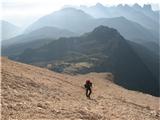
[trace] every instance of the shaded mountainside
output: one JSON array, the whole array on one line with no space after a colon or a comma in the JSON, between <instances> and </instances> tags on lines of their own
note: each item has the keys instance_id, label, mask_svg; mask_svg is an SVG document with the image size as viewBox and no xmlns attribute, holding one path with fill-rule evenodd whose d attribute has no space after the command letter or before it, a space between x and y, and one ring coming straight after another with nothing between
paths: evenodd
<instances>
[{"instance_id":1,"label":"shaded mountainside","mask_svg":"<svg viewBox=\"0 0 160 120\"><path fill-rule=\"evenodd\" d=\"M52 41L57 40L53 38L40 38L42 39L38 39L31 41L29 41L25 43L19 43L8 46L3 46L2 44L1 55L4 56L9 56L7 57L17 56L22 53L23 53L24 49L25 50L35 49L40 47L46 44L47 44ZM3 45L3 42L2 43Z\"/></svg>"},{"instance_id":2,"label":"shaded mountainside","mask_svg":"<svg viewBox=\"0 0 160 120\"><path fill-rule=\"evenodd\" d=\"M133 22L129 20L124 17L120 16L122 17L108 18L103 18L97 19L97 25L103 25L117 29L121 34L122 35L127 39L131 41L139 42L140 39L143 43L144 42L150 41L158 43L158 33L156 34L154 34L150 31L139 24L135 22Z\"/></svg>"},{"instance_id":3,"label":"shaded mountainside","mask_svg":"<svg viewBox=\"0 0 160 120\"><path fill-rule=\"evenodd\" d=\"M77 35L77 34L74 33L64 29L60 29L55 27L44 27L37 30L33 31L29 33L23 34L12 38L4 41L2 41L2 55L5 56L13 56L21 54L25 49L36 48L46 44L57 39L61 37L69 37Z\"/></svg>"},{"instance_id":4,"label":"shaded mountainside","mask_svg":"<svg viewBox=\"0 0 160 120\"><path fill-rule=\"evenodd\" d=\"M2 106L1 112L1 116L2 120L15 119L56 119L60 120L64 119L87 120L102 120L111 119L126 120L130 119L135 120L158 120L160 116L160 109L158 108L158 104L159 98L149 95L127 90L116 85L111 82L113 79L112 74L108 73L92 73L84 75L80 75L74 76L52 72L46 69L20 63L9 60L5 58L1 58L1 73L2 77L1 86L1 101ZM85 97L85 91L83 85L86 79L90 79L93 83L93 93L91 96L92 99L90 100Z\"/></svg>"},{"instance_id":5,"label":"shaded mountainside","mask_svg":"<svg viewBox=\"0 0 160 120\"><path fill-rule=\"evenodd\" d=\"M128 43L128 41L123 38L118 32L117 30L103 26L98 26L100 27L95 28L92 32L84 34L83 36L77 37L65 38L61 38L48 44L36 49L32 49L24 51L23 53L17 57L13 57L12 59L44 67L50 66L49 68L55 71L62 72L80 73L97 72L109 72L113 73L115 78L114 82L120 85L129 89L142 91L154 95L159 96L159 91L158 89L159 85L159 81L158 76L153 74L155 69L157 72L159 68L154 68L153 64L154 65L158 66L160 62L152 63L156 61L150 60L154 57L148 57L148 54L146 54L141 58L139 55L144 52L145 53L149 53L149 51L140 46L135 43L131 46L132 42ZM136 53L139 51L136 51L132 48L136 46L137 50L144 50L138 54ZM147 58L147 62L143 61Z\"/></svg>"}]
</instances>

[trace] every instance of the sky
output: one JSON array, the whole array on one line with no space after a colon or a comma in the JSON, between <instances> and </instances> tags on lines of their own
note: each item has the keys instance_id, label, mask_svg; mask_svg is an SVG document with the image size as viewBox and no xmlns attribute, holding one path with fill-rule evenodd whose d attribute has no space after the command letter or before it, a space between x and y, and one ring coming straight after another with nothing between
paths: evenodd
<instances>
[{"instance_id":1,"label":"sky","mask_svg":"<svg viewBox=\"0 0 160 120\"><path fill-rule=\"evenodd\" d=\"M160 0L1 0L0 9L1 16L0 17L1 20L6 20L20 27L24 27L30 24L35 21L42 16L48 14L52 12L60 9L65 5L71 5L76 6L83 5L90 6L94 5L99 2L100 3L104 5L110 6L120 4L127 4L132 5L135 3L137 3L141 5L146 4L153 4L154 8L155 9L159 9L160 1Z\"/></svg>"}]
</instances>

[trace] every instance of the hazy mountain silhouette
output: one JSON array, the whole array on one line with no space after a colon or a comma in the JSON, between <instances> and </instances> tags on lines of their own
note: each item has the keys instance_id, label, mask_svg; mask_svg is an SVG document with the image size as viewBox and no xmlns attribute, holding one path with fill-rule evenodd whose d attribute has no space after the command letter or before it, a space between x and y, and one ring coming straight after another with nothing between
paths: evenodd
<instances>
[{"instance_id":1,"label":"hazy mountain silhouette","mask_svg":"<svg viewBox=\"0 0 160 120\"><path fill-rule=\"evenodd\" d=\"M64 63L68 63L68 66L63 67L61 63L59 67L62 71L73 64L81 63L84 62L90 65L90 67L80 68L75 71L75 73L86 73L94 71L99 72L110 72L114 74L115 80L114 82L127 88L130 89L142 91L154 95L158 95L158 79L149 68L151 62L144 62L142 58L137 53L133 48L133 47L140 50L144 50L142 51L149 54L148 49L143 49L142 46L135 43L129 42L122 37L117 30L103 26L98 26L100 27L95 28L92 32L84 34L83 36L77 37L65 38L61 38L58 40L52 42L37 49L33 49L27 50L22 54L16 58L11 59L16 59L23 62L34 64L39 63L43 63L43 65L51 64L55 65L57 61L63 61ZM144 58L151 59L145 53ZM158 66L158 62L156 65ZM148 60L146 61L152 61Z\"/></svg>"},{"instance_id":2,"label":"hazy mountain silhouette","mask_svg":"<svg viewBox=\"0 0 160 120\"><path fill-rule=\"evenodd\" d=\"M115 28L116 29L127 39L133 41L141 43L138 41L145 42L150 41L158 43L158 36L156 36L150 31L139 24L126 19L125 17L117 17L115 18L110 18L106 19L106 18L97 19L97 24L102 25L103 25Z\"/></svg>"},{"instance_id":3,"label":"hazy mountain silhouette","mask_svg":"<svg viewBox=\"0 0 160 120\"><path fill-rule=\"evenodd\" d=\"M88 7L82 6L84 7L79 7L87 13L97 18L102 18L106 17L109 18L114 17L118 17L123 16L130 20L134 21L146 27L146 28L153 29L157 29L158 31L158 26L156 25L159 25L158 19L159 21L158 13L153 11L150 4L145 4L142 8L140 5L136 4L135 4L132 6L127 5L123 5L119 4L120 5L108 7L103 5L99 3L98 3L94 6Z\"/></svg>"},{"instance_id":4,"label":"hazy mountain silhouette","mask_svg":"<svg viewBox=\"0 0 160 120\"><path fill-rule=\"evenodd\" d=\"M17 35L20 33L20 28L17 26L13 24L3 20L0 21L1 25L1 37L0 38L3 40L8 39Z\"/></svg>"},{"instance_id":5,"label":"hazy mountain silhouette","mask_svg":"<svg viewBox=\"0 0 160 120\"><path fill-rule=\"evenodd\" d=\"M57 26L55 27L66 29L75 32L79 34L91 31L92 30L96 27L100 25L103 25L115 28L116 29L127 39L132 40L138 39L146 41L158 41L158 36L152 31L147 29L141 25L126 19L127 18L121 17L109 18L95 19L81 10L80 10L73 8L64 8L64 9L57 11L41 18L28 27L26 31L32 31L41 27L48 26Z\"/></svg>"},{"instance_id":6,"label":"hazy mountain silhouette","mask_svg":"<svg viewBox=\"0 0 160 120\"><path fill-rule=\"evenodd\" d=\"M157 44L158 38L155 36L148 30L139 24L138 24L134 22L130 21L123 17L110 18L106 18L94 19L89 16L88 16L82 11L71 8L66 8L69 12L64 11L64 9L53 14L54 15L47 16L48 21L45 20L47 19L40 18L43 19L45 23L51 26L54 24L51 18L52 16L55 20L55 14L58 14L58 19L62 19L62 16L59 16L62 14L64 18L68 15L67 12L75 13L73 14L78 13L75 16L79 16L79 17L83 15L83 17L87 16L85 23L85 25L81 25L82 23L78 21L71 18L67 18L67 19L71 19L71 23L69 24L75 24L75 27L70 28L67 23L65 26L67 26L67 29L72 29L72 31L77 31L81 30L77 27L79 26L83 27L84 30L80 32L82 33L86 31L90 31L97 26L101 25L105 25L111 27L116 28L120 33L122 35L127 39L133 41L134 41L142 45L145 45L148 49L152 49L152 51L156 52L156 55L158 53L158 49ZM56 38L61 37L74 36L77 34L66 30L65 30L53 27L43 27L36 30L27 33L2 42L2 55L7 56L14 56L24 51L24 49L29 48L39 47L39 45L43 45L43 39L45 44L49 41L53 40ZM144 43L150 43L148 42L154 43L151 48L151 46L149 45ZM66 21L65 19L61 20L62 23ZM42 22L38 21L39 25ZM38 39L41 40L38 44ZM70 15L74 16L75 15L70 14ZM34 25L33 23L33 27L34 29ZM33 44L31 45L28 44Z\"/></svg>"},{"instance_id":7,"label":"hazy mountain silhouette","mask_svg":"<svg viewBox=\"0 0 160 120\"><path fill-rule=\"evenodd\" d=\"M70 31L64 29L60 29L55 27L42 27L44 28L40 28L34 31L24 34L22 34L13 38L6 40L2 42L2 46L8 46L13 45L15 46L16 44L25 43L32 42L39 39L56 39L62 37L68 37L78 35Z\"/></svg>"},{"instance_id":8,"label":"hazy mountain silhouette","mask_svg":"<svg viewBox=\"0 0 160 120\"><path fill-rule=\"evenodd\" d=\"M146 34L145 30L144 32L141 32L144 31L140 28L142 31L139 33L142 33L144 37L150 32L149 34L153 34L148 36L151 36L147 39L149 39L153 42L154 41L157 45L159 42L159 33L160 35L159 28L159 14L157 11L153 11L150 4L144 4L144 6L143 7L139 6L141 5L135 4L132 6L127 5L123 5L119 4L120 5L108 7L103 5L99 3L98 3L95 5L90 7L82 6L79 8L81 9L90 15L91 15L97 18L107 18L120 17L122 16L129 20L133 21L134 22L138 23L147 29L148 29ZM136 30L131 30L128 35L128 31L127 33L128 37L131 33L133 35L130 35L138 38L135 38L133 40L139 43L139 41L145 41L147 37L145 38L139 38L138 37L140 37L133 33L138 31ZM128 39L132 39L125 36L126 35L122 33L125 29L123 30L119 30L122 35ZM138 27L137 24L136 26ZM118 29L117 27L116 29ZM123 25L123 22L122 23ZM126 30L127 32L127 29Z\"/></svg>"},{"instance_id":9,"label":"hazy mountain silhouette","mask_svg":"<svg viewBox=\"0 0 160 120\"><path fill-rule=\"evenodd\" d=\"M87 29L89 28L88 23L90 23L93 18L91 16L80 10L72 8L65 8L63 9L62 9L58 11L52 13L46 16L42 17L37 21L31 25L26 29L26 32L32 31L38 29L42 27L48 26L52 26L60 28L67 29L71 31L78 32L76 33L80 33L87 30L84 29L88 28Z\"/></svg>"}]
</instances>

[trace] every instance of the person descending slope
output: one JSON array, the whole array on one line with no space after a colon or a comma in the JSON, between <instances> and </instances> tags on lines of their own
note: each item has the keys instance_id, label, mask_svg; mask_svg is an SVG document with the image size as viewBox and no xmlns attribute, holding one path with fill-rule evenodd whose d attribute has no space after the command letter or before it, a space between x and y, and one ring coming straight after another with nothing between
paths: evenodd
<instances>
[{"instance_id":1,"label":"person descending slope","mask_svg":"<svg viewBox=\"0 0 160 120\"><path fill-rule=\"evenodd\" d=\"M86 80L86 82L84 86L86 90L86 98L87 96L90 100L90 96L92 92L92 82L90 80Z\"/></svg>"}]
</instances>

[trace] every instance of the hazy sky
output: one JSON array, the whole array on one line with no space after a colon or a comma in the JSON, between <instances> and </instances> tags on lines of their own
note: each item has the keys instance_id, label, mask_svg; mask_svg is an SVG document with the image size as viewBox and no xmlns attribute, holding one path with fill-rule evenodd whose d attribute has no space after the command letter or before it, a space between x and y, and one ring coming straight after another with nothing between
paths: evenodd
<instances>
[{"instance_id":1,"label":"hazy sky","mask_svg":"<svg viewBox=\"0 0 160 120\"><path fill-rule=\"evenodd\" d=\"M2 15L1 13L0 19L3 19L13 23L20 26L24 26L27 25L36 20L40 17L44 15L48 14L54 11L59 9L65 5L75 5L73 6L85 5L89 6L94 5L98 2L104 5L113 6L111 5L124 4L128 4L133 5L131 4L137 3L141 5L151 3L155 5L153 6L157 9L159 4L160 6L160 0L1 0L1 9Z\"/></svg>"}]
</instances>

